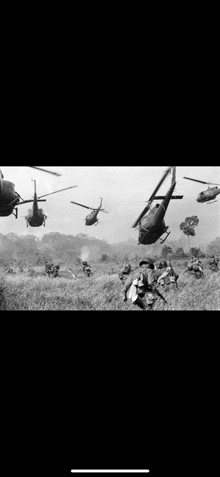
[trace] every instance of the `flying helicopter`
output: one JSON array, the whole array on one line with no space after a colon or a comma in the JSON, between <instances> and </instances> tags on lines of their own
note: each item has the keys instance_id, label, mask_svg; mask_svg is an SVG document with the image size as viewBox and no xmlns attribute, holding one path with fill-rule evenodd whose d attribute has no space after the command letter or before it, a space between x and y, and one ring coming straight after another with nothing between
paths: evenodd
<instances>
[{"instance_id":1,"label":"flying helicopter","mask_svg":"<svg viewBox=\"0 0 220 477\"><path fill-rule=\"evenodd\" d=\"M216 185L214 186L220 185L220 184L216 183L207 182L191 178L187 177L184 176L185 179L191 180L197 182L203 183L204 184L208 184L208 189L199 193L197 198L197 202L204 203L202 202L207 202L207 204L211 204L212 203L217 202L217 200L213 200L212 202L208 202L211 200L216 198L215 197L219 194L220 194L220 188L216 187L209 187L209 185Z\"/></svg>"},{"instance_id":2,"label":"flying helicopter","mask_svg":"<svg viewBox=\"0 0 220 477\"><path fill-rule=\"evenodd\" d=\"M18 210L17 206L26 203L21 197L15 190L15 186L12 182L4 180L4 176L0 168L0 217L7 217L13 214L18 219ZM55 176L60 176L61 174L41 168L37 166L27 166L44 172L50 174L57 175Z\"/></svg>"},{"instance_id":3,"label":"flying helicopter","mask_svg":"<svg viewBox=\"0 0 220 477\"><path fill-rule=\"evenodd\" d=\"M46 219L48 218L44 213L43 209L39 209L38 204L38 202L45 202L46 200L47 199L42 199L42 197L46 197L57 193L77 187L76 185L53 192L39 197L40 198L37 197L36 184L36 180L34 180L34 199L32 200L22 202L24 203L33 202L33 204L32 209L29 209L26 217L25 218L27 226L35 227L39 227L43 225L44 225L45 228L46 223Z\"/></svg>"},{"instance_id":4,"label":"flying helicopter","mask_svg":"<svg viewBox=\"0 0 220 477\"><path fill-rule=\"evenodd\" d=\"M154 243L165 233L167 234L163 240L161 237L160 242L163 244L171 232L167 232L170 227L165 225L164 217L170 201L172 199L182 199L184 195L172 195L176 185L176 167L169 167L164 173L162 177L147 203L147 205L133 225L132 227L135 228L138 226L139 232L138 244L143 244L145 245ZM166 195L164 196L156 196L157 192L161 186L168 174L168 173L172 171L172 176L171 185ZM161 204L157 204L151 209L153 200L162 200Z\"/></svg>"},{"instance_id":5,"label":"flying helicopter","mask_svg":"<svg viewBox=\"0 0 220 477\"><path fill-rule=\"evenodd\" d=\"M86 206L76 202L71 201L72 204L75 204L88 209L92 210L92 211L85 219L85 225L88 226L92 226L93 224L98 225L99 222L97 217L99 212L101 211L102 212L109 213L103 209L102 210L102 205L103 199L101 198L100 197L101 201L100 206L96 209Z\"/></svg>"}]
</instances>

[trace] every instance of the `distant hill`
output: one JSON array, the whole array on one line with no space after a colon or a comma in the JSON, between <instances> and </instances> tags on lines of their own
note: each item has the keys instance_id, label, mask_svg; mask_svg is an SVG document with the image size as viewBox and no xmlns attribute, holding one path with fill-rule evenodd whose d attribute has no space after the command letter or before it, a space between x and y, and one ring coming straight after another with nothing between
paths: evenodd
<instances>
[{"instance_id":1,"label":"distant hill","mask_svg":"<svg viewBox=\"0 0 220 477\"><path fill-rule=\"evenodd\" d=\"M85 234L79 234L75 236L55 232L46 234L40 239L32 235L24 236L11 233L5 235L0 233L0 266L12 266L29 265L38 266L43 265L45 261L49 259L61 265L72 266L79 264L81 260L87 260L91 262L108 261L112 261L120 264L127 260L137 260L144 257L149 256L156 258L160 257L164 246L170 247L174 253L178 248L182 248L188 254L188 250L184 236L177 240L168 240L162 245L159 240L155 244L149 245L137 245L137 241L132 238L124 242L110 244L105 241L90 237ZM214 241L209 244L203 244L203 250L215 253L220 253L220 237L217 237Z\"/></svg>"}]
</instances>

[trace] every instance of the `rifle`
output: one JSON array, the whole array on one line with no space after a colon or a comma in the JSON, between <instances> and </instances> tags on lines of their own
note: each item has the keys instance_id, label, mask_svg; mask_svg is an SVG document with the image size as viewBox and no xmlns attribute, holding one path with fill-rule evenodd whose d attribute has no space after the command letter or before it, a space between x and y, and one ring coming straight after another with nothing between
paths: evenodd
<instances>
[{"instance_id":1,"label":"rifle","mask_svg":"<svg viewBox=\"0 0 220 477\"><path fill-rule=\"evenodd\" d=\"M167 304L168 304L167 300L165 298L155 286L154 288L154 292Z\"/></svg>"},{"instance_id":2,"label":"rifle","mask_svg":"<svg viewBox=\"0 0 220 477\"><path fill-rule=\"evenodd\" d=\"M176 288L178 288L178 286L177 282L178 276L175 272L172 265L170 258L168 261L168 265L170 266L172 273L175 279Z\"/></svg>"}]
</instances>

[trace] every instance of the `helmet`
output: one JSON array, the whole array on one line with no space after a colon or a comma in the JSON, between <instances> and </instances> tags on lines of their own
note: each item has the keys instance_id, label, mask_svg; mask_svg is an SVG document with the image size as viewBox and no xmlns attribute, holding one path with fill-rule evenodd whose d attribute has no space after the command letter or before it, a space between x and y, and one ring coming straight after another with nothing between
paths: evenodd
<instances>
[{"instance_id":1,"label":"helmet","mask_svg":"<svg viewBox=\"0 0 220 477\"><path fill-rule=\"evenodd\" d=\"M165 260L161 260L163 261L160 261L159 266L159 268L167 267L167 262Z\"/></svg>"},{"instance_id":2,"label":"helmet","mask_svg":"<svg viewBox=\"0 0 220 477\"><path fill-rule=\"evenodd\" d=\"M153 270L154 266L154 263L152 259L151 258L147 258L143 260L139 263L139 266L142 266L144 264L149 264Z\"/></svg>"}]
</instances>

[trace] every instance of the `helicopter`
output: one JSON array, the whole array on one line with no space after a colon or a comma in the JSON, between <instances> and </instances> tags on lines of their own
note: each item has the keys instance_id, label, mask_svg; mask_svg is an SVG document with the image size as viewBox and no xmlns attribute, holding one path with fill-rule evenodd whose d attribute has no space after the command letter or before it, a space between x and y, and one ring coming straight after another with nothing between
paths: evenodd
<instances>
[{"instance_id":1,"label":"helicopter","mask_svg":"<svg viewBox=\"0 0 220 477\"><path fill-rule=\"evenodd\" d=\"M220 188L216 187L209 187L209 185L220 185L220 184L208 182L203 181L187 177L183 177L186 179L198 182L205 184L208 184L208 189L204 191L200 192L196 200L201 203L206 202L209 204L216 202L218 201L216 200L211 201L213 202L209 202L210 200L215 199L215 198L219 193L220 195Z\"/></svg>"},{"instance_id":2,"label":"helicopter","mask_svg":"<svg viewBox=\"0 0 220 477\"><path fill-rule=\"evenodd\" d=\"M71 201L72 204L75 204L88 209L92 210L92 211L85 219L85 225L88 226L92 226L93 224L98 225L99 222L97 218L99 212L101 211L107 213L109 213L103 209L102 208L102 204L103 200L100 196L101 201L100 206L96 209L86 206L76 202Z\"/></svg>"},{"instance_id":3,"label":"helicopter","mask_svg":"<svg viewBox=\"0 0 220 477\"><path fill-rule=\"evenodd\" d=\"M39 227L43 225L44 225L45 228L46 223L46 219L48 218L44 213L43 209L39 209L38 206L38 202L45 202L46 200L47 199L42 199L42 197L46 197L50 195L56 194L56 193L71 189L77 187L76 185L47 194L42 196L38 198L37 196L36 187L36 180L34 180L34 199L32 200L22 202L24 203L33 202L33 204L32 209L29 209L27 215L25 218L27 226L35 227Z\"/></svg>"},{"instance_id":4,"label":"helicopter","mask_svg":"<svg viewBox=\"0 0 220 477\"><path fill-rule=\"evenodd\" d=\"M7 217L13 214L18 219L18 210L17 206L26 203L21 197L15 190L15 186L12 182L4 180L4 176L0 168L0 217ZM27 166L53 175L60 176L61 174L41 168L37 166Z\"/></svg>"},{"instance_id":5,"label":"helicopter","mask_svg":"<svg viewBox=\"0 0 220 477\"><path fill-rule=\"evenodd\" d=\"M184 195L172 195L176 185L176 167L169 167L164 173L162 177L147 203L147 205L133 225L132 227L135 228L138 226L139 232L138 244L143 244L145 245L155 243L159 238L161 243L165 243L164 242L170 234L170 232L167 232L170 227L165 225L164 217L170 201L172 199L182 199ZM171 185L166 195L164 196L156 196L157 192L161 186L168 174L173 168L172 175ZM152 208L151 208L153 200L162 200L161 204L157 204ZM165 239L160 238L166 232Z\"/></svg>"}]
</instances>

